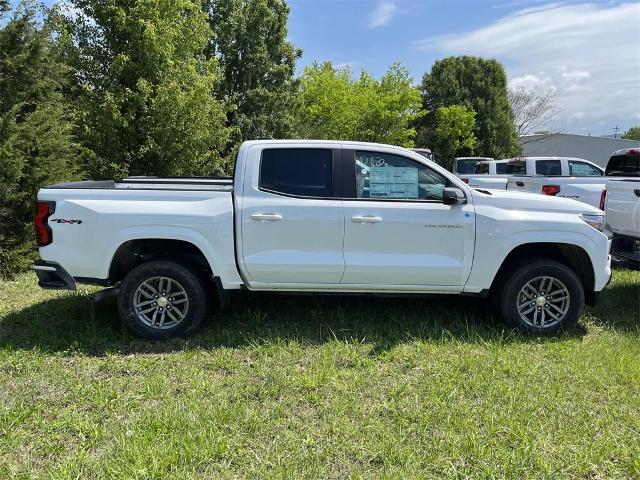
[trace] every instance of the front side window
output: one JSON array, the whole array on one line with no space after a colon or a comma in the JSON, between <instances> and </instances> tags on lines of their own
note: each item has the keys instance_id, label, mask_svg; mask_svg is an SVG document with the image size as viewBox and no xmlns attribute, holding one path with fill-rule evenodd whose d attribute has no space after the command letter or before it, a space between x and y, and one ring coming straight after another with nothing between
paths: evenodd
<instances>
[{"instance_id":1,"label":"front side window","mask_svg":"<svg viewBox=\"0 0 640 480\"><path fill-rule=\"evenodd\" d=\"M561 164L560 160L537 160L536 163L536 175L547 176L561 176Z\"/></svg>"},{"instance_id":2,"label":"front side window","mask_svg":"<svg viewBox=\"0 0 640 480\"><path fill-rule=\"evenodd\" d=\"M332 197L333 193L332 184L332 150L326 149L315 149L297 148L279 149L265 149L262 153L260 168L259 188L263 190L288 195L308 197Z\"/></svg>"},{"instance_id":3,"label":"front side window","mask_svg":"<svg viewBox=\"0 0 640 480\"><path fill-rule=\"evenodd\" d=\"M443 196L443 189L448 185L445 177L424 165L410 159L397 155L376 152L356 151L355 157L356 198L369 199L422 200L434 200L441 201Z\"/></svg>"},{"instance_id":4,"label":"front side window","mask_svg":"<svg viewBox=\"0 0 640 480\"><path fill-rule=\"evenodd\" d=\"M574 161L569 161L569 165L570 175L575 176L602 176L602 172L595 167L589 164L584 162Z\"/></svg>"}]
</instances>

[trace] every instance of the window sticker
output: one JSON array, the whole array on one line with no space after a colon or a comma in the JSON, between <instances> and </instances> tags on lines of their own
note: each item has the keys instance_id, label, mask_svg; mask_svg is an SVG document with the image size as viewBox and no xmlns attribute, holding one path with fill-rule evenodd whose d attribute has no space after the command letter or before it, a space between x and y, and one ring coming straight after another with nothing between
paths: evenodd
<instances>
[{"instance_id":1,"label":"window sticker","mask_svg":"<svg viewBox=\"0 0 640 480\"><path fill-rule=\"evenodd\" d=\"M370 198L418 198L418 169L414 167L372 167L370 170Z\"/></svg>"}]
</instances>

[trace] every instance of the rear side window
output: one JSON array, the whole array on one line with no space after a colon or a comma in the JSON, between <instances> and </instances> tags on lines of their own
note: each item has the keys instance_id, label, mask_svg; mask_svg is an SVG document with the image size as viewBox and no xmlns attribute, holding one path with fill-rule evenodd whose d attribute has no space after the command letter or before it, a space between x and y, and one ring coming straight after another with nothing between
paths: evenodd
<instances>
[{"instance_id":1,"label":"rear side window","mask_svg":"<svg viewBox=\"0 0 640 480\"><path fill-rule=\"evenodd\" d=\"M561 164L560 160L537 160L536 163L536 175L547 176L561 176Z\"/></svg>"},{"instance_id":2,"label":"rear side window","mask_svg":"<svg viewBox=\"0 0 640 480\"><path fill-rule=\"evenodd\" d=\"M604 175L611 176L640 176L640 155L636 154L630 154L626 155L620 155L612 156L609 161Z\"/></svg>"},{"instance_id":3,"label":"rear side window","mask_svg":"<svg viewBox=\"0 0 640 480\"><path fill-rule=\"evenodd\" d=\"M504 169L504 173L514 175L522 175L526 174L526 162L522 161L513 161L515 162L510 162L506 164Z\"/></svg>"},{"instance_id":4,"label":"rear side window","mask_svg":"<svg viewBox=\"0 0 640 480\"><path fill-rule=\"evenodd\" d=\"M574 161L569 161L569 171L570 175L575 176L602 176L602 172L597 168L591 165L584 162Z\"/></svg>"},{"instance_id":5,"label":"rear side window","mask_svg":"<svg viewBox=\"0 0 640 480\"><path fill-rule=\"evenodd\" d=\"M333 193L332 184L332 150L328 149L267 149L263 151L260 167L259 189L289 195L307 197L332 197Z\"/></svg>"},{"instance_id":6,"label":"rear side window","mask_svg":"<svg viewBox=\"0 0 640 480\"><path fill-rule=\"evenodd\" d=\"M506 164L502 163L496 163L496 174L505 174L506 172Z\"/></svg>"}]
</instances>

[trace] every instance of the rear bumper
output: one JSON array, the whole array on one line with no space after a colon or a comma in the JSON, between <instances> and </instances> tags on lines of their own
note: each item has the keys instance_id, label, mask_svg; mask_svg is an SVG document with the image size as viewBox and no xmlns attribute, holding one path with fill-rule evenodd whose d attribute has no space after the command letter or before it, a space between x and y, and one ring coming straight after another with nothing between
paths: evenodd
<instances>
[{"instance_id":1,"label":"rear bumper","mask_svg":"<svg viewBox=\"0 0 640 480\"><path fill-rule=\"evenodd\" d=\"M38 284L41 288L48 289L57 289L76 290L76 283L74 279L63 267L56 263L39 259L34 262L32 269L35 271L38 278Z\"/></svg>"},{"instance_id":2,"label":"rear bumper","mask_svg":"<svg viewBox=\"0 0 640 480\"><path fill-rule=\"evenodd\" d=\"M640 239L633 237L617 234L613 234L611 252L612 254L631 262L640 263Z\"/></svg>"}]
</instances>

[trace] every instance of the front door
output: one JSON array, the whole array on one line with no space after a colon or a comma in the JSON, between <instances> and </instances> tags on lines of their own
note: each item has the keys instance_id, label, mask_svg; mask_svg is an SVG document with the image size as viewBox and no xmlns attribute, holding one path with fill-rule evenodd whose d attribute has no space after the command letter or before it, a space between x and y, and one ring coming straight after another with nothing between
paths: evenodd
<instances>
[{"instance_id":1,"label":"front door","mask_svg":"<svg viewBox=\"0 0 640 480\"><path fill-rule=\"evenodd\" d=\"M446 177L424 164L410 158L395 154L372 151L356 151L349 155L345 152L345 161L350 157L355 175L350 180L356 185L351 190L353 199L344 199L345 231L344 245L345 271L341 283L348 284L451 286L463 286L470 271L473 256L475 220L472 205L444 205L442 201L442 188L449 186ZM343 186L343 191L349 191L349 185Z\"/></svg>"},{"instance_id":2,"label":"front door","mask_svg":"<svg viewBox=\"0 0 640 480\"><path fill-rule=\"evenodd\" d=\"M261 166L253 172L253 178L246 178L241 210L241 268L251 286L258 289L261 284L289 284L282 287L295 288L295 284L338 284L344 270L344 261L342 253L344 226L341 202L334 188L334 165L341 150L329 148L308 148L280 146L266 149L256 146L247 154L260 156L254 160Z\"/></svg>"}]
</instances>

